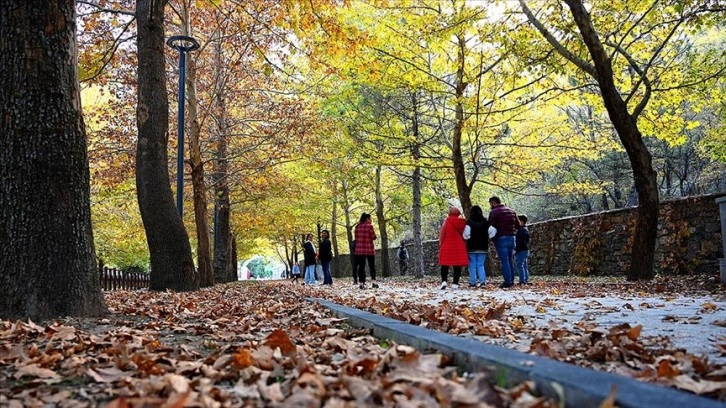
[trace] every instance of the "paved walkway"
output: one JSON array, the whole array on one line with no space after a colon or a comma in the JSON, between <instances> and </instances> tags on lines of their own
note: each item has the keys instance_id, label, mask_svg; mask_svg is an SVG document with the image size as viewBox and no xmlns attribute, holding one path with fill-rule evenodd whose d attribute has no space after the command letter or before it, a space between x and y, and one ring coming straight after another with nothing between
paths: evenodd
<instances>
[{"instance_id":1,"label":"paved walkway","mask_svg":"<svg viewBox=\"0 0 726 408\"><path fill-rule=\"evenodd\" d=\"M491 285L485 290L467 288L440 290L433 283L392 281L382 283L380 289L362 291L347 283L323 290L361 299L373 296L380 301L410 302L437 305L446 300L453 305L457 304L471 308L482 307L504 301L511 306L506 313L511 316L522 316L539 327L557 327L570 329L579 322L592 322L605 329L624 323L643 326L641 337L667 337L675 348L684 348L688 353L707 356L711 362L726 363L726 305L724 296L707 295L691 296L680 296L670 295L658 296L642 293L624 293L620 295L618 290L612 290L612 295L605 295L601 289L592 295L581 291L561 293L557 287L549 288L545 282L533 287L519 287L503 290ZM528 351L531 338L510 338L497 339L479 338L491 344L517 343L506 346L523 351Z\"/></svg>"}]
</instances>

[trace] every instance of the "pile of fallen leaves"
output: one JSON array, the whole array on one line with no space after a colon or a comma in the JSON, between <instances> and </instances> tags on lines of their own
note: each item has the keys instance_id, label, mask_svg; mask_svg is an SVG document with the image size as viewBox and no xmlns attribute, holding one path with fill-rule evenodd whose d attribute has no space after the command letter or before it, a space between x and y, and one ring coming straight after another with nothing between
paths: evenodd
<instances>
[{"instance_id":1,"label":"pile of fallen leaves","mask_svg":"<svg viewBox=\"0 0 726 408\"><path fill-rule=\"evenodd\" d=\"M260 285L240 284L222 285L192 293L115 292L105 294L111 315L101 319L67 319L44 323L0 321L0 407L47 406L76 407L105 405L111 407L169 406L174 407L282 406L319 407L397 406L406 407L459 406L465 407L490 406L545 407L558 405L553 401L536 396L534 385L528 382L511 389L504 389L492 384L485 373L462 376L440 354L422 354L413 348L374 338L367 331L353 329L319 305L308 303L285 282Z\"/></svg>"},{"instance_id":2,"label":"pile of fallen leaves","mask_svg":"<svg viewBox=\"0 0 726 408\"><path fill-rule=\"evenodd\" d=\"M500 345L586 367L625 375L641 380L679 388L693 393L726 401L726 365L709 362L707 357L691 355L684 350L673 348L666 337L641 337L642 326L622 324L605 330L593 322L583 321L569 330L551 322L548 326L538 327L530 317L506 313L512 305L502 302L493 302L484 307L473 307L444 300L436 304L385 295L376 291L362 292L346 285L332 288L310 287L303 289L308 296L326 298L334 302L443 332L475 338L485 342ZM595 285L584 282L567 282L563 285L536 285L527 289L560 296L585 297L592 294L612 292L612 288L601 284ZM385 286L407 287L425 285L436 288L435 281L386 280ZM685 287L680 283L669 286L671 280L651 285L658 294ZM614 283L624 293L641 291L644 287L620 283ZM545 297L537 308L538 312L545 313L544 307L555 306L555 300ZM726 356L726 344L721 353Z\"/></svg>"}]
</instances>

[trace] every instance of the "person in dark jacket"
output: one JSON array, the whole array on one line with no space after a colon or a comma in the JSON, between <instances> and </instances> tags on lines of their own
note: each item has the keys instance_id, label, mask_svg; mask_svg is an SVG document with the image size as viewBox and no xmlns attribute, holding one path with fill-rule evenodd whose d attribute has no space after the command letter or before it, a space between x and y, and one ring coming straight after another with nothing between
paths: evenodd
<instances>
[{"instance_id":1,"label":"person in dark jacket","mask_svg":"<svg viewBox=\"0 0 726 408\"><path fill-rule=\"evenodd\" d=\"M321 239L318 257L320 261L323 273L324 278L323 283L325 285L332 285L333 282L330 270L330 265L333 258L332 249L331 243L329 239L329 231L324 229L321 233Z\"/></svg>"},{"instance_id":2,"label":"person in dark jacket","mask_svg":"<svg viewBox=\"0 0 726 408\"><path fill-rule=\"evenodd\" d=\"M313 234L307 234L306 239L303 245L304 261L305 268L304 283L307 285L316 285L317 283L315 275L316 259L316 250L314 245L312 241L313 237Z\"/></svg>"},{"instance_id":3,"label":"person in dark jacket","mask_svg":"<svg viewBox=\"0 0 726 408\"><path fill-rule=\"evenodd\" d=\"M488 250L489 232L490 225L480 206L476 205L470 208L470 215L467 221L463 236L466 241L466 245L469 261L469 275L470 279L469 286L478 288L486 284L485 261Z\"/></svg>"},{"instance_id":4,"label":"person in dark jacket","mask_svg":"<svg viewBox=\"0 0 726 408\"><path fill-rule=\"evenodd\" d=\"M519 285L529 285L529 274L528 261L530 237L529 232L526 226L528 219L526 215L519 215L518 218L520 226L516 233L515 256L519 277Z\"/></svg>"},{"instance_id":5,"label":"person in dark jacket","mask_svg":"<svg viewBox=\"0 0 726 408\"><path fill-rule=\"evenodd\" d=\"M356 255L355 257L356 240L354 239L350 242L349 247L350 255L352 266L353 283L357 286L358 285L357 264Z\"/></svg>"},{"instance_id":6,"label":"person in dark jacket","mask_svg":"<svg viewBox=\"0 0 726 408\"><path fill-rule=\"evenodd\" d=\"M491 210L489 214L489 222L497 231L493 240L497 254L500 259L504 281L501 287L506 288L513 286L514 280L514 258L515 236L519 223L516 212L512 209L502 204L499 197L494 196L489 199Z\"/></svg>"}]
</instances>

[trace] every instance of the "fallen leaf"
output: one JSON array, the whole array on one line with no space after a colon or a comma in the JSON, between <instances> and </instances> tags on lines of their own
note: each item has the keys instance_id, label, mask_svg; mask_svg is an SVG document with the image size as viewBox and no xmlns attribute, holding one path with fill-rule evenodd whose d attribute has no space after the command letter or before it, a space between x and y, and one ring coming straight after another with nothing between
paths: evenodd
<instances>
[{"instance_id":1,"label":"fallen leaf","mask_svg":"<svg viewBox=\"0 0 726 408\"><path fill-rule=\"evenodd\" d=\"M32 377L47 379L56 379L60 377L56 372L50 369L40 367L35 364L29 364L19 368L14 375L14 378L19 379L25 376Z\"/></svg>"}]
</instances>

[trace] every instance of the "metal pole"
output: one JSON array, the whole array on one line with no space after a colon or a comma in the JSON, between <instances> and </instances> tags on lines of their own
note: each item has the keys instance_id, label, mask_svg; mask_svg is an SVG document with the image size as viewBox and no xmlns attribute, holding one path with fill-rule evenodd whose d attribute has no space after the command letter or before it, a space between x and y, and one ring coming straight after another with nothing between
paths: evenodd
<instances>
[{"instance_id":1,"label":"metal pole","mask_svg":"<svg viewBox=\"0 0 726 408\"><path fill-rule=\"evenodd\" d=\"M185 105L185 72L186 52L182 49L180 49L180 55L179 66L180 72L179 87L178 116L178 146L177 169L177 207L180 217L183 217L183 194L184 160L184 127Z\"/></svg>"},{"instance_id":2,"label":"metal pole","mask_svg":"<svg viewBox=\"0 0 726 408\"><path fill-rule=\"evenodd\" d=\"M179 51L180 55L179 64L180 75L179 80L178 121L178 144L177 167L177 207L180 217L183 217L183 187L184 165L184 130L185 108L185 79L186 53L199 48L199 44L194 38L187 36L172 36L167 41L167 45Z\"/></svg>"}]
</instances>

